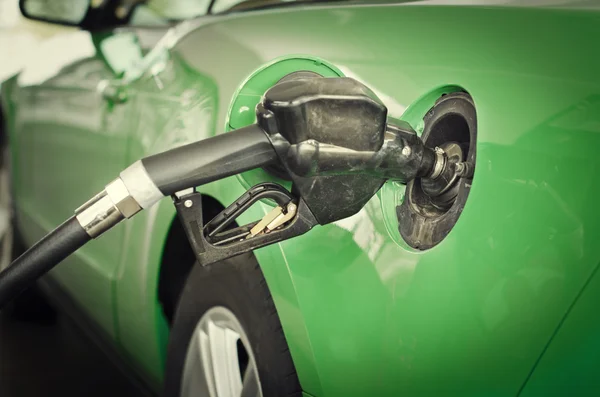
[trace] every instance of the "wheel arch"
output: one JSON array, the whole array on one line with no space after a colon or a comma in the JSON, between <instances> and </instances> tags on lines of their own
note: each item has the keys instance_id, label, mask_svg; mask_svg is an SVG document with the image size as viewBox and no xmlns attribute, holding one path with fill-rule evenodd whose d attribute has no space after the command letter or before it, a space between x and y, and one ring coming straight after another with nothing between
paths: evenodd
<instances>
[{"instance_id":1,"label":"wheel arch","mask_svg":"<svg viewBox=\"0 0 600 397\"><path fill-rule=\"evenodd\" d=\"M159 386L163 379L166 360L166 350L169 334L169 323L164 311L165 298L162 292L172 279L164 270L174 258L172 251L184 250L193 263L193 255L186 239L182 239L182 229L178 222L173 204L167 198L155 206L141 213L123 225L127 230L124 243L125 247L115 288L115 311L119 342L125 353L151 384ZM296 291L283 251L278 244L255 251L254 256L260 266L274 301L300 381L304 389L321 388L315 359ZM203 195L205 204L212 201L210 212L218 211L226 203L232 202L246 191L236 178L232 177L204 186L200 190ZM262 217L271 207L256 204L238 219L241 225ZM174 288L175 295L181 292ZM177 282L183 285L185 279ZM184 268L180 273L186 273Z\"/></svg>"},{"instance_id":2,"label":"wheel arch","mask_svg":"<svg viewBox=\"0 0 600 397\"><path fill-rule=\"evenodd\" d=\"M192 265L195 259L186 239L171 202L163 200L160 204L140 214L129 222L130 237L126 244L132 246L127 251L122 264L123 275L117 284L117 316L119 320L120 342L136 362L157 381L161 381L166 360L166 349L169 333L168 311L173 312L176 302L173 296L178 297L191 267L180 269L178 276L164 272L168 265L177 260L177 251L184 252ZM254 257L261 268L274 301L291 354L303 389L320 390L321 386L312 345L309 338L302 310L299 303L295 284L289 271L284 252L277 243L254 252ZM246 191L235 177L201 187L204 205L209 204L203 215L209 218ZM257 204L239 218L239 223L244 224L262 217L271 207ZM172 297L165 299L165 292L170 283ZM185 275L181 280L176 278Z\"/></svg>"},{"instance_id":3,"label":"wheel arch","mask_svg":"<svg viewBox=\"0 0 600 397\"><path fill-rule=\"evenodd\" d=\"M184 286L188 276L195 263L196 259L179 218L176 216L171 220L171 225L166 236L158 274L158 300L169 325L171 324L180 294ZM202 194L202 210L204 219L211 219L219 212L225 208L218 200L207 194Z\"/></svg>"}]
</instances>

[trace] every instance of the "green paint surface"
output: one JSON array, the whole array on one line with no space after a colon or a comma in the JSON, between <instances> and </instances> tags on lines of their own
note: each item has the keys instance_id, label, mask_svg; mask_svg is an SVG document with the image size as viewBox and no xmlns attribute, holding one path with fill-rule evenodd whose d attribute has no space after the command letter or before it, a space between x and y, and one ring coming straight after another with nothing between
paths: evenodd
<instances>
[{"instance_id":1,"label":"green paint surface","mask_svg":"<svg viewBox=\"0 0 600 397\"><path fill-rule=\"evenodd\" d=\"M600 260L599 186L594 179L600 160L596 152L600 139L600 53L594 50L600 36L599 11L558 8L408 5L345 5L254 12L191 22L178 27L176 45L154 51L155 66L127 86L129 101L107 110L82 94L77 105L90 108L64 113L74 100L46 92L47 86L11 87L11 137L15 143L16 192L19 211L33 220L20 224L29 242L70 214L74 207L113 178L121 167L145 155L224 132L232 101L249 76L282 57L321 59L341 74L363 81L384 100L392 116L406 118L416 129L440 91L463 88L474 98L478 116L477 169L468 202L456 226L444 241L425 253L406 249L396 231L394 212L403 188L389 183L359 214L287 242L255 251L277 307L304 391L316 396L480 396L551 395L557 389L553 371L563 354L581 374L598 363L586 358L595 346L584 319L597 313L583 298L598 291L597 283L591 282L573 308L573 320L563 321ZM136 366L159 383L162 375L164 344L156 293L162 247L175 212L167 200L81 251L77 265L62 265L54 272L102 326L112 332L120 346ZM203 187L203 191L227 205L245 191L243 182L234 177ZM551 344L553 336L563 345L578 332L585 332L589 345L567 352ZM267 208L257 206L240 221L251 221L261 216ZM599 377L585 376L587 390L600 388ZM587 395L586 390L573 388L569 395ZM53 99L40 103L41 94ZM233 124L250 120L244 115Z\"/></svg>"}]
</instances>

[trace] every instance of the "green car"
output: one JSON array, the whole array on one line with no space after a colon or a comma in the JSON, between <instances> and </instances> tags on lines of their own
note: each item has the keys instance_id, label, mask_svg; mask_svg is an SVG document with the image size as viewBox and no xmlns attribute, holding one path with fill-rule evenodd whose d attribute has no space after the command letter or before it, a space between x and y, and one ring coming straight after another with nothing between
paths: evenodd
<instances>
[{"instance_id":1,"label":"green car","mask_svg":"<svg viewBox=\"0 0 600 397\"><path fill-rule=\"evenodd\" d=\"M29 246L73 213L74 209L139 158L254 123L256 106L267 89L289 76L351 77L367 85L387 105L389 116L408 122L431 147L455 144L474 165L474 173L461 178L454 194L428 197L418 179L404 186L389 180L358 214L295 238L207 267L198 265L171 202L167 199L79 250L40 282L49 297L95 331L151 388L168 396L488 396L492 397L587 396L600 395L600 275L596 274L600 258L600 185L596 180L600 162L600 68L600 3L586 0L560 1L416 1L150 0L146 2L118 0L21 0L21 9L26 17L82 27L49 38L19 74L1 83L2 142L8 144L15 234ZM211 219L253 185L269 181L290 187L285 175L270 169L249 172L201 187L204 218ZM237 220L243 224L262 218L273 207L262 201Z\"/></svg>"}]
</instances>

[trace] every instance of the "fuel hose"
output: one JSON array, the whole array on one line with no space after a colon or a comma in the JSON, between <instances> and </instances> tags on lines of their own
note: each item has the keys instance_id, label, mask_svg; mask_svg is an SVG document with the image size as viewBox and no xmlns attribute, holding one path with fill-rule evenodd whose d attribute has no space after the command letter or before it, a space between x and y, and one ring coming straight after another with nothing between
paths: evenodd
<instances>
[{"instance_id":1,"label":"fuel hose","mask_svg":"<svg viewBox=\"0 0 600 397\"><path fill-rule=\"evenodd\" d=\"M265 132L258 125L252 125L231 132L196 142L141 159L124 170L119 177L107 185L104 190L76 210L76 214L47 235L24 253L7 268L0 273L0 308L30 285L38 278L51 269L90 240L98 237L124 219L131 217L143 209L147 209L163 198L189 188L195 187L252 169L268 165L277 161L277 156Z\"/></svg>"},{"instance_id":2,"label":"fuel hose","mask_svg":"<svg viewBox=\"0 0 600 397\"><path fill-rule=\"evenodd\" d=\"M0 308L13 297L17 295L29 286L32 281L37 279L63 260L73 252L88 242L91 238L78 221L74 215L39 241L23 254L19 257L7 268L0 275Z\"/></svg>"}]
</instances>

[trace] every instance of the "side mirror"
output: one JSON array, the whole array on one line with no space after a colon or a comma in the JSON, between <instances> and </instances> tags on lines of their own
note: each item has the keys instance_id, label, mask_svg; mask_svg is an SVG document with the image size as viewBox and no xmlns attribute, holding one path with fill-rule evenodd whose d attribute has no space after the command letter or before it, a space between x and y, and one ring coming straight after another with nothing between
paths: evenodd
<instances>
[{"instance_id":1,"label":"side mirror","mask_svg":"<svg viewBox=\"0 0 600 397\"><path fill-rule=\"evenodd\" d=\"M133 3L117 4L121 2L106 0L19 0L19 7L24 17L34 20L69 26L78 26L87 30L93 30L107 28L125 24L127 23L133 9L137 3Z\"/></svg>"}]
</instances>

